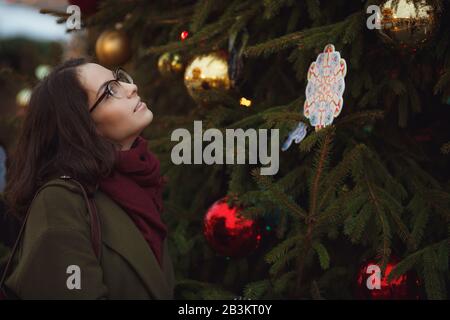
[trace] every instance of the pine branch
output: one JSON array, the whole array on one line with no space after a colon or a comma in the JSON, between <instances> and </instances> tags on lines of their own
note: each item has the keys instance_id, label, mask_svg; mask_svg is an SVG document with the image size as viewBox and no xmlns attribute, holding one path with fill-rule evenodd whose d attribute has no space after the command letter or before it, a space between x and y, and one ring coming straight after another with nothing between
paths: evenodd
<instances>
[{"instance_id":1,"label":"pine branch","mask_svg":"<svg viewBox=\"0 0 450 320\"><path fill-rule=\"evenodd\" d=\"M292 212L292 215L297 218L301 218L306 219L307 215L305 211L292 200L283 192L276 187L270 180L267 176L261 176L258 169L252 170L252 175L260 187L261 188L269 192L273 195L272 201L278 200L281 205L285 207L288 212Z\"/></svg>"},{"instance_id":2,"label":"pine branch","mask_svg":"<svg viewBox=\"0 0 450 320\"><path fill-rule=\"evenodd\" d=\"M319 211L323 205L329 198L338 185L340 185L351 169L351 166L354 161L357 161L357 157L360 157L364 148L361 144L356 146L349 152L345 155L343 160L328 174L326 181L326 188L321 196L321 200L318 207Z\"/></svg>"},{"instance_id":3,"label":"pine branch","mask_svg":"<svg viewBox=\"0 0 450 320\"><path fill-rule=\"evenodd\" d=\"M440 272L437 270L436 265L437 258L435 253L433 249L429 249L423 252L423 270L425 286L427 297L432 300L444 300L445 298L444 287L443 289L440 277Z\"/></svg>"},{"instance_id":4,"label":"pine branch","mask_svg":"<svg viewBox=\"0 0 450 320\"><path fill-rule=\"evenodd\" d=\"M197 30L201 28L208 17L208 16L214 7L214 3L215 4L213 0L201 0L196 3L190 27L190 30L195 33Z\"/></svg>"},{"instance_id":5,"label":"pine branch","mask_svg":"<svg viewBox=\"0 0 450 320\"><path fill-rule=\"evenodd\" d=\"M303 190L305 186L304 182L309 171L309 169L304 166L300 166L293 169L293 170L283 177L279 179L277 183L284 189L282 190L290 190L295 191L292 189L298 189Z\"/></svg>"},{"instance_id":6,"label":"pine branch","mask_svg":"<svg viewBox=\"0 0 450 320\"><path fill-rule=\"evenodd\" d=\"M357 37L358 35L362 35L365 27L366 15L362 12L358 13L360 14L356 14L351 17L342 36L342 41L344 44L353 43Z\"/></svg>"},{"instance_id":7,"label":"pine branch","mask_svg":"<svg viewBox=\"0 0 450 320\"><path fill-rule=\"evenodd\" d=\"M343 195L339 198L334 199L331 203L326 209L322 210L315 220L317 226L333 226L340 225L345 217L350 212L355 212L349 210L350 204L353 199L350 195ZM365 199L360 203L362 203L367 199Z\"/></svg>"},{"instance_id":8,"label":"pine branch","mask_svg":"<svg viewBox=\"0 0 450 320\"><path fill-rule=\"evenodd\" d=\"M427 207L420 195L415 195L411 200L408 206L408 210L412 212L414 216L414 221L411 236L415 244L415 249L419 245L422 240L424 233L425 228L429 219L429 207Z\"/></svg>"},{"instance_id":9,"label":"pine branch","mask_svg":"<svg viewBox=\"0 0 450 320\"><path fill-rule=\"evenodd\" d=\"M355 243L359 241L364 230L369 220L373 213L372 208L369 204L365 204L360 211L356 213L356 216L352 214L346 220L344 226L344 233L348 235L353 243Z\"/></svg>"},{"instance_id":10,"label":"pine branch","mask_svg":"<svg viewBox=\"0 0 450 320\"><path fill-rule=\"evenodd\" d=\"M270 287L270 281L268 280L263 280L259 281L247 284L245 288L244 289L244 298L247 299L252 300L256 300L261 299L266 292Z\"/></svg>"},{"instance_id":11,"label":"pine branch","mask_svg":"<svg viewBox=\"0 0 450 320\"><path fill-rule=\"evenodd\" d=\"M401 213L403 209L402 205L395 199L391 195L390 193L385 191L383 188L375 187L376 191L382 198L382 202L385 208L387 208L386 212L389 213L391 217L396 225L396 230L401 239L409 245L414 246L413 240L410 233L408 229L401 219Z\"/></svg>"},{"instance_id":12,"label":"pine branch","mask_svg":"<svg viewBox=\"0 0 450 320\"><path fill-rule=\"evenodd\" d=\"M323 174L329 158L330 150L331 146L332 138L334 131L329 131L320 142L319 154L318 152L314 166L315 170L315 174L310 188L310 205L309 216L312 217L317 214L317 199L319 195L319 188L321 180Z\"/></svg>"},{"instance_id":13,"label":"pine branch","mask_svg":"<svg viewBox=\"0 0 450 320\"><path fill-rule=\"evenodd\" d=\"M321 268L324 270L328 269L330 265L330 258L327 249L319 242L315 242L312 246L316 252L318 256Z\"/></svg>"},{"instance_id":14,"label":"pine branch","mask_svg":"<svg viewBox=\"0 0 450 320\"><path fill-rule=\"evenodd\" d=\"M332 124L331 126L325 128L318 131L313 131L309 134L307 136L299 145L300 152L301 151L307 153L309 153L316 144L324 139L326 135L332 134L333 136L335 128Z\"/></svg>"},{"instance_id":15,"label":"pine branch","mask_svg":"<svg viewBox=\"0 0 450 320\"><path fill-rule=\"evenodd\" d=\"M273 288L274 292L280 295L282 295L286 292L290 291L290 287L291 287L296 275L294 271L289 271L279 276L275 279L273 281Z\"/></svg>"},{"instance_id":16,"label":"pine branch","mask_svg":"<svg viewBox=\"0 0 450 320\"><path fill-rule=\"evenodd\" d=\"M373 207L377 215L379 224L381 225L382 231L382 245L379 252L382 261L382 265L386 264L391 252L390 247L390 239L391 237L389 225L385 215L384 209L383 209L379 198L375 192L374 188L368 177L366 173L364 173L365 182L369 193L369 200Z\"/></svg>"},{"instance_id":17,"label":"pine branch","mask_svg":"<svg viewBox=\"0 0 450 320\"><path fill-rule=\"evenodd\" d=\"M345 126L349 124L353 126L356 124L360 125L380 119L384 118L384 112L380 110L371 110L369 111L355 112L338 119L335 123L336 127L340 127Z\"/></svg>"},{"instance_id":18,"label":"pine branch","mask_svg":"<svg viewBox=\"0 0 450 320\"><path fill-rule=\"evenodd\" d=\"M292 104L296 102L298 100L295 100L295 101L287 105L278 106L270 108L260 112L244 118L233 123L226 127L233 128L245 128L253 126L254 127L258 127L258 124L266 119L266 117L269 118L271 113L285 112L289 110L290 107L291 109Z\"/></svg>"},{"instance_id":19,"label":"pine branch","mask_svg":"<svg viewBox=\"0 0 450 320\"><path fill-rule=\"evenodd\" d=\"M322 26L312 28L288 34L275 39L272 39L267 41L247 48L244 53L247 56L264 56L266 57L274 53L296 46L301 46L301 48L308 48L312 47L316 48L318 46L323 47L326 42L332 42L335 37L345 30L346 26L351 23L354 16L360 16L360 13L355 13L347 18L347 19L333 24Z\"/></svg>"},{"instance_id":20,"label":"pine branch","mask_svg":"<svg viewBox=\"0 0 450 320\"><path fill-rule=\"evenodd\" d=\"M146 49L146 55L148 55L170 51L182 51L193 50L204 42L207 41L212 41L214 37L224 40L228 37L228 32L227 32L236 21L236 10L240 12L239 16L242 21L246 21L256 14L259 9L259 6L252 6L249 8L245 8L250 4L247 2L234 1L231 5L228 6L226 12L215 22L206 25L190 37L183 41L176 41L160 46L153 46ZM210 51L210 47L204 49Z\"/></svg>"},{"instance_id":21,"label":"pine branch","mask_svg":"<svg viewBox=\"0 0 450 320\"><path fill-rule=\"evenodd\" d=\"M263 116L269 126L272 126L278 122L288 122L286 121L298 123L300 121L306 121L306 118L298 112L273 112L269 113L265 113Z\"/></svg>"},{"instance_id":22,"label":"pine branch","mask_svg":"<svg viewBox=\"0 0 450 320\"><path fill-rule=\"evenodd\" d=\"M259 45L250 46L245 49L244 53L247 57L256 56L262 56L260 55L268 56L276 52L298 45L300 41L304 36L304 32L296 32L289 34L276 39L272 39L264 43L258 44Z\"/></svg>"},{"instance_id":23,"label":"pine branch","mask_svg":"<svg viewBox=\"0 0 450 320\"><path fill-rule=\"evenodd\" d=\"M283 6L288 6L292 4L291 1L287 0L263 0L264 10L263 18L268 20L271 19L277 15Z\"/></svg>"},{"instance_id":24,"label":"pine branch","mask_svg":"<svg viewBox=\"0 0 450 320\"><path fill-rule=\"evenodd\" d=\"M229 192L235 193L236 194L240 194L244 193L245 190L243 181L245 181L247 177L245 176L248 174L246 166L240 165L235 165L231 168L232 172L230 176L229 187Z\"/></svg>"},{"instance_id":25,"label":"pine branch","mask_svg":"<svg viewBox=\"0 0 450 320\"><path fill-rule=\"evenodd\" d=\"M287 254L291 249L293 247L297 245L302 241L303 237L300 235L294 235L284 240L278 244L265 255L265 261L270 264L273 264L278 261L282 258L287 255Z\"/></svg>"},{"instance_id":26,"label":"pine branch","mask_svg":"<svg viewBox=\"0 0 450 320\"><path fill-rule=\"evenodd\" d=\"M298 259L299 257L299 251L294 249L287 253L278 260L274 262L270 268L269 273L273 275L277 275L278 274L283 270L293 261Z\"/></svg>"}]
</instances>

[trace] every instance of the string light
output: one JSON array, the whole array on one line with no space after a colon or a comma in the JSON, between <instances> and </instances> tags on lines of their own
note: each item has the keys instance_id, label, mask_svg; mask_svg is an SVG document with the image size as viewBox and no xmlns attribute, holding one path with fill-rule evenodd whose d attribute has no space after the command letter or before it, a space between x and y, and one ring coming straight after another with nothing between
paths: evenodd
<instances>
[{"instance_id":1,"label":"string light","mask_svg":"<svg viewBox=\"0 0 450 320\"><path fill-rule=\"evenodd\" d=\"M247 99L244 97L243 96L240 100L240 105L247 107L250 107L252 103L252 101L248 99Z\"/></svg>"}]
</instances>

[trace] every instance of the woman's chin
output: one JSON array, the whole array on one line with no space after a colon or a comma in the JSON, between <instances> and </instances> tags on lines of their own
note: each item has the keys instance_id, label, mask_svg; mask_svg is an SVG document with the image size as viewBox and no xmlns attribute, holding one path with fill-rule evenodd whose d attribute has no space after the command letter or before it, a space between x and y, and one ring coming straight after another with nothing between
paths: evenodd
<instances>
[{"instance_id":1,"label":"woman's chin","mask_svg":"<svg viewBox=\"0 0 450 320\"><path fill-rule=\"evenodd\" d=\"M144 112L146 113L146 117L148 122L147 125L148 125L152 122L153 118L153 114L151 110L149 109L148 109Z\"/></svg>"},{"instance_id":2,"label":"woman's chin","mask_svg":"<svg viewBox=\"0 0 450 320\"><path fill-rule=\"evenodd\" d=\"M141 116L140 114L139 124L140 122L139 129L142 130L146 128L146 127L150 125L150 124L153 120L153 114L148 108L146 111L142 112Z\"/></svg>"}]
</instances>

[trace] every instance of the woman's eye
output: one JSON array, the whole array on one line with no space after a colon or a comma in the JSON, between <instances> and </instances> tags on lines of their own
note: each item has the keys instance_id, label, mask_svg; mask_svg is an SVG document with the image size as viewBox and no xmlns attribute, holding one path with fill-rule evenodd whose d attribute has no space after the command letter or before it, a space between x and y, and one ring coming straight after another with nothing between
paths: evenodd
<instances>
[{"instance_id":1,"label":"woman's eye","mask_svg":"<svg viewBox=\"0 0 450 320\"><path fill-rule=\"evenodd\" d=\"M117 93L117 88L116 90L117 85L113 83L111 83L111 84L108 88L107 96L115 96Z\"/></svg>"},{"instance_id":2,"label":"woman's eye","mask_svg":"<svg viewBox=\"0 0 450 320\"><path fill-rule=\"evenodd\" d=\"M107 89L106 96L105 95L105 100L108 99L112 94L113 96L113 94L110 89Z\"/></svg>"}]
</instances>

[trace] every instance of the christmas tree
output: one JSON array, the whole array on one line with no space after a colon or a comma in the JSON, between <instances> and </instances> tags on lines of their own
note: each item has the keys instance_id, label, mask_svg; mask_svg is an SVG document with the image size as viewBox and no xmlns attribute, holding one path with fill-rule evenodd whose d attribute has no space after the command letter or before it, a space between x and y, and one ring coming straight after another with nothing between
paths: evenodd
<instances>
[{"instance_id":1,"label":"christmas tree","mask_svg":"<svg viewBox=\"0 0 450 320\"><path fill-rule=\"evenodd\" d=\"M433 0L369 0L365 1L275 0L121 1L92 1L94 8L72 1L81 7L82 24L79 33L83 32L88 54L110 67L121 65L132 74L143 98L147 100L156 118L143 134L161 161L163 174L168 178L164 195L164 220L168 224L171 249L177 278L176 297L180 299L339 299L373 298L446 299L449 288L450 193L448 120L450 115L450 2ZM279 152L279 170L272 175L261 174L264 168L260 163L216 163L208 165L203 161L176 165L171 156L177 143L171 136L175 129L186 128L195 140L194 121L202 121L203 130L215 128L225 135L227 129L279 129L280 145L288 139L292 144ZM336 57L333 52L340 52L340 89L344 100L332 98L337 110L330 118L317 120L315 97L321 93L323 66L317 56ZM381 295L370 289L370 265L380 266ZM113 54L106 49L113 40L117 46ZM292 131L296 127L303 132L301 138ZM250 142L240 152L249 154ZM60 22L65 22L69 16L60 14ZM223 155L229 152L223 142Z\"/></svg>"}]
</instances>

